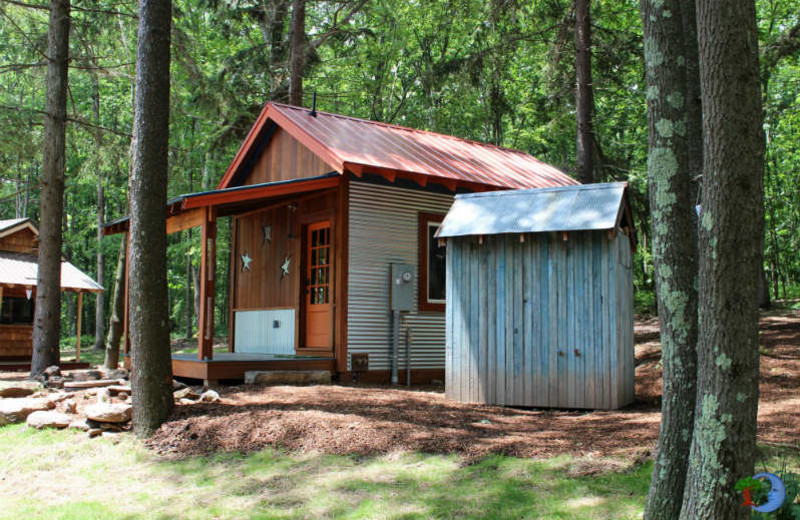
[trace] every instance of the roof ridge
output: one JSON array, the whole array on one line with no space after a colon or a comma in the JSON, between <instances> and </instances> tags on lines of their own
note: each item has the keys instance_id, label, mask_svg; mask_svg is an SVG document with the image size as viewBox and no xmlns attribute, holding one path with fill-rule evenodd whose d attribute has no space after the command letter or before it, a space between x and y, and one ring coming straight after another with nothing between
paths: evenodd
<instances>
[{"instance_id":1,"label":"roof ridge","mask_svg":"<svg viewBox=\"0 0 800 520\"><path fill-rule=\"evenodd\" d=\"M418 129L401 125L340 114L318 110L316 115L323 114L327 116L355 121L414 133L432 135L458 141L464 142L514 153L521 154L534 159L543 164L547 164L536 157L524 151L475 140L428 130ZM310 109L303 107L271 101L269 103L279 108L284 108L301 111L306 110L310 112Z\"/></svg>"},{"instance_id":2,"label":"roof ridge","mask_svg":"<svg viewBox=\"0 0 800 520\"><path fill-rule=\"evenodd\" d=\"M621 185L627 187L628 183L624 181L615 181L617 182L603 183L581 184L540 188L511 189L481 192L457 194L455 198L467 199L471 198L504 196L517 195L522 195L529 192L553 192L567 190L612 189Z\"/></svg>"}]
</instances>

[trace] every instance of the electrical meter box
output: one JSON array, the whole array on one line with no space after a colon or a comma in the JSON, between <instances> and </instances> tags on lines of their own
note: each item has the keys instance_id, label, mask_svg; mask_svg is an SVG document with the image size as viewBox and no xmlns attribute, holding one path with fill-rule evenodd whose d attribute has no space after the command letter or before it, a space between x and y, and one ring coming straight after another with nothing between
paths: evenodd
<instances>
[{"instance_id":1,"label":"electrical meter box","mask_svg":"<svg viewBox=\"0 0 800 520\"><path fill-rule=\"evenodd\" d=\"M390 298L392 311L411 311L413 308L415 271L415 266L408 264L390 263Z\"/></svg>"}]
</instances>

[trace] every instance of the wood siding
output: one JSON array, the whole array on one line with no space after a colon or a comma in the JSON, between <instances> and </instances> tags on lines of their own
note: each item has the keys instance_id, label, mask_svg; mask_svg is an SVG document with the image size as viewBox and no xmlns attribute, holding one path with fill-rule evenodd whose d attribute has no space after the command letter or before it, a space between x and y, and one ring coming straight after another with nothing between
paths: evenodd
<instances>
[{"instance_id":1,"label":"wood siding","mask_svg":"<svg viewBox=\"0 0 800 520\"><path fill-rule=\"evenodd\" d=\"M450 195L354 181L350 183L349 214L347 337L347 350L351 353L369 353L369 370L385 370L390 368L391 343L391 314L389 308L389 264L393 262L416 265L414 311L404 314L400 337L399 362L400 380L404 381L407 362L405 355L406 337L411 339L410 364L415 369L443 369L445 360L444 337L444 313L438 312L422 313L418 312L419 294L419 213L446 214L454 198Z\"/></svg>"},{"instance_id":2,"label":"wood siding","mask_svg":"<svg viewBox=\"0 0 800 520\"><path fill-rule=\"evenodd\" d=\"M18 359L22 358L30 360L32 353L32 325L16 324L0 324L0 359Z\"/></svg>"},{"instance_id":3,"label":"wood siding","mask_svg":"<svg viewBox=\"0 0 800 520\"><path fill-rule=\"evenodd\" d=\"M257 159L250 173L246 175L242 185L248 185L274 181L313 177L334 171L334 169L291 136L283 129L277 128L271 137L265 149Z\"/></svg>"},{"instance_id":4,"label":"wood siding","mask_svg":"<svg viewBox=\"0 0 800 520\"><path fill-rule=\"evenodd\" d=\"M4 251L22 253L36 253L38 250L38 245L37 238L33 231L27 228L24 228L16 232L7 236L0 238L0 251Z\"/></svg>"},{"instance_id":5,"label":"wood siding","mask_svg":"<svg viewBox=\"0 0 800 520\"><path fill-rule=\"evenodd\" d=\"M303 230L308 223L321 220L331 220L335 229L335 218L337 199L337 189L291 199L267 206L263 209L233 218L231 272L231 317L235 320L235 310L294 309L296 318L295 329L296 347L301 348L303 339L300 327L302 317L301 298ZM242 257L245 253L252 259L248 270L243 270ZM281 267L286 258L290 258L289 275L283 275ZM271 241L265 241L264 226L271 226ZM235 324L231 321L231 330L235 330ZM231 345L235 343L233 336Z\"/></svg>"},{"instance_id":6,"label":"wood siding","mask_svg":"<svg viewBox=\"0 0 800 520\"><path fill-rule=\"evenodd\" d=\"M612 239L604 232L576 232L569 234L566 241L557 233L526 235L521 243L519 235L500 235L483 237L483 243L476 237L449 239L447 249L447 323L446 396L454 400L516 406L597 409L616 409L631 403L634 397L633 294L629 238L620 233Z\"/></svg>"}]
</instances>

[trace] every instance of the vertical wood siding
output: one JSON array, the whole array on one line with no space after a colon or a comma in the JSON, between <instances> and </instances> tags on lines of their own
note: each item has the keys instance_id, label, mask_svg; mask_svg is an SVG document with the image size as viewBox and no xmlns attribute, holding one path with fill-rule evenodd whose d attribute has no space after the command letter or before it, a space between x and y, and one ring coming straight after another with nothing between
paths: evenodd
<instances>
[{"instance_id":1,"label":"vertical wood siding","mask_svg":"<svg viewBox=\"0 0 800 520\"><path fill-rule=\"evenodd\" d=\"M484 236L482 246L475 237L451 238L447 246L446 393L449 398L465 402L481 402L505 405L567 408L614 409L630 403L634 399L633 296L630 247L628 239L623 233L609 239L605 232L578 232L569 234L567 242L557 233L526 235L522 244L518 235Z\"/></svg>"},{"instance_id":2,"label":"vertical wood siding","mask_svg":"<svg viewBox=\"0 0 800 520\"><path fill-rule=\"evenodd\" d=\"M312 177L330 172L334 169L282 129L277 127L265 149L255 163L251 172L247 175L242 184L247 185L268 182Z\"/></svg>"},{"instance_id":3,"label":"vertical wood siding","mask_svg":"<svg viewBox=\"0 0 800 520\"><path fill-rule=\"evenodd\" d=\"M390 369L391 338L391 314L389 308L389 264L395 262L416 265L414 311L405 314L404 320L411 338L411 367L416 368L443 368L445 355L444 313L418 313L419 276L418 253L419 243L418 218L419 212L446 214L452 204L453 196L355 181L350 185L349 214L348 313L348 353L370 353L370 370ZM405 370L405 329L401 327L399 369Z\"/></svg>"}]
</instances>

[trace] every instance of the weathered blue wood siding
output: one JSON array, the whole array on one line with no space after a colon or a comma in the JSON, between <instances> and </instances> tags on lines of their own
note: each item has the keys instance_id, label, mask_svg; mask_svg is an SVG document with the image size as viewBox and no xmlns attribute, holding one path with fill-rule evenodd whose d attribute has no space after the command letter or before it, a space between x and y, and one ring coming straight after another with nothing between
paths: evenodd
<instances>
[{"instance_id":1,"label":"weathered blue wood siding","mask_svg":"<svg viewBox=\"0 0 800 520\"><path fill-rule=\"evenodd\" d=\"M521 406L596 409L614 409L632 403L634 395L633 296L630 241L622 232L612 236L604 231L570 232L566 241L557 233L525 234L523 241L518 234L484 236L481 244L475 236L449 238L447 248L446 393L448 397L459 401Z\"/></svg>"}]
</instances>

